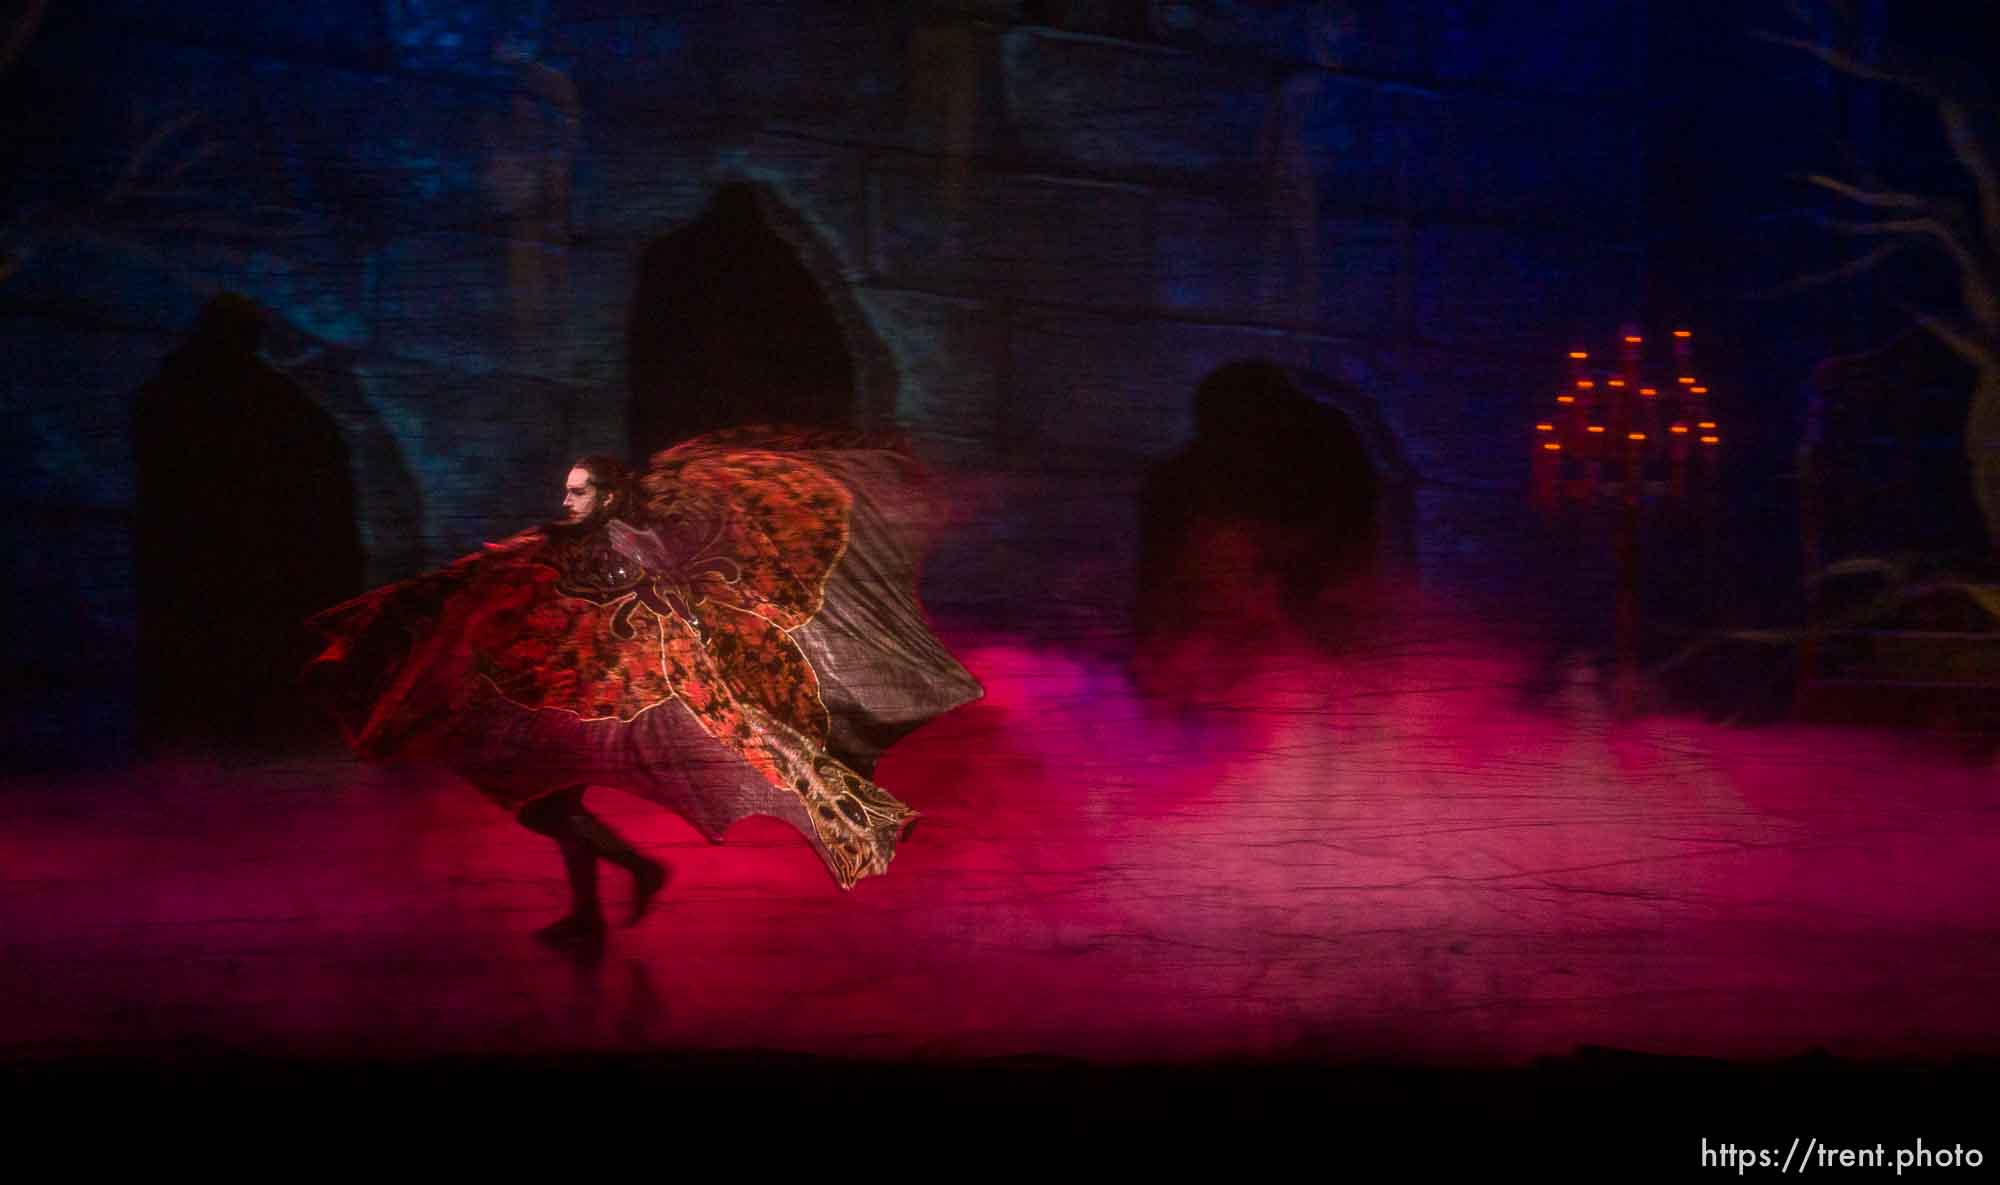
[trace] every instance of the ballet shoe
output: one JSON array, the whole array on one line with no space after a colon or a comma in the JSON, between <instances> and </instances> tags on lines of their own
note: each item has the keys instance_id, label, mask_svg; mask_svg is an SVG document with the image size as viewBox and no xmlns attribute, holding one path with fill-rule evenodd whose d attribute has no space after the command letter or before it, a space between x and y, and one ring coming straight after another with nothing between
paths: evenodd
<instances>
[{"instance_id":1,"label":"ballet shoe","mask_svg":"<svg viewBox=\"0 0 2000 1185\"><path fill-rule=\"evenodd\" d=\"M602 944L606 927L601 917L593 914L572 914L536 931L534 937L544 945L555 949L567 951Z\"/></svg>"},{"instance_id":2,"label":"ballet shoe","mask_svg":"<svg viewBox=\"0 0 2000 1185\"><path fill-rule=\"evenodd\" d=\"M673 877L671 869L655 861L646 860L633 868L634 885L631 910L627 925L636 926L643 917L653 899Z\"/></svg>"}]
</instances>

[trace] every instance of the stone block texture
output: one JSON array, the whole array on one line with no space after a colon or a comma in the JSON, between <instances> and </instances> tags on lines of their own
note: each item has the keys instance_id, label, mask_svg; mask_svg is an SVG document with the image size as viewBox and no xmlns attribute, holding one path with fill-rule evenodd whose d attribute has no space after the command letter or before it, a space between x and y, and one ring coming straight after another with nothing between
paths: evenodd
<instances>
[{"instance_id":1,"label":"stone block texture","mask_svg":"<svg viewBox=\"0 0 2000 1185\"><path fill-rule=\"evenodd\" d=\"M659 6L628 0L392 0L334 7L223 2L159 6L121 0L51 17L8 81L38 112L16 147L0 330L17 362L0 369L16 452L15 522L85 511L115 525L133 509L125 419L131 398L217 292L249 295L275 317L268 357L322 404L349 442L372 578L397 577L547 514L569 454L623 446L629 301L645 248L697 218L719 185L748 180L859 346L860 416L904 428L945 468L999 490L981 534L1005 563L953 551L982 603L1025 617L1053 603L1115 635L1130 602L1138 481L1191 438L1193 388L1223 362L1256 357L1352 380L1422 482L1503 491L1523 476L1520 422L1571 334L1609 331L1634 304L1645 276L1638 221L1640 6L1540 0L1492 4L1067 3L850 4L824 0ZM75 627L102 648L129 632L116 555L78 555L15 571L17 592L40 596L82 565L96 587ZM1495 529L1444 496L1425 502L1424 574L1433 581L1504 579L1506 563L1453 568L1457 537ZM43 629L50 663L67 651L61 628Z\"/></svg>"}]
</instances>

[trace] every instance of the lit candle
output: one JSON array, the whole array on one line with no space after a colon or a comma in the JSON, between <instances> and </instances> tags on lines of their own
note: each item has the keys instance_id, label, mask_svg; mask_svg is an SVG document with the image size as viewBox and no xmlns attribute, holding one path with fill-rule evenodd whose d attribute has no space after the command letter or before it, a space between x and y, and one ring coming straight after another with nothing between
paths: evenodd
<instances>
[{"instance_id":1,"label":"lit candle","mask_svg":"<svg viewBox=\"0 0 2000 1185\"><path fill-rule=\"evenodd\" d=\"M1684 423L1675 423L1671 425L1667 448L1670 480L1674 497L1681 498L1687 494L1687 467L1689 448L1689 427Z\"/></svg>"},{"instance_id":2,"label":"lit candle","mask_svg":"<svg viewBox=\"0 0 2000 1185\"><path fill-rule=\"evenodd\" d=\"M1640 431L1627 431L1626 436L1627 444L1625 482L1625 495L1628 503L1635 503L1641 499L1645 459L1647 434Z\"/></svg>"},{"instance_id":3,"label":"lit candle","mask_svg":"<svg viewBox=\"0 0 2000 1185\"><path fill-rule=\"evenodd\" d=\"M1550 509L1555 505L1562 458L1562 444L1546 437L1538 430L1538 446L1534 451L1534 459L1532 468L1533 496L1536 505L1542 509Z\"/></svg>"},{"instance_id":4,"label":"lit candle","mask_svg":"<svg viewBox=\"0 0 2000 1185\"><path fill-rule=\"evenodd\" d=\"M1641 386L1644 337L1636 326L1628 325L1621 331L1620 376L1615 409L1611 416L1613 431L1621 434L1633 430L1639 423L1640 411L1633 406L1632 394Z\"/></svg>"}]
</instances>

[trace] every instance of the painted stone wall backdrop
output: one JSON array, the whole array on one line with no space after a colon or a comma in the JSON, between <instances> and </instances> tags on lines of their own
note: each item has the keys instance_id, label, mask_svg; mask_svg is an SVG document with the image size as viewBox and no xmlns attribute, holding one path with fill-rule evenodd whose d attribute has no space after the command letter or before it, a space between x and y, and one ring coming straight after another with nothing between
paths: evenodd
<instances>
[{"instance_id":1,"label":"painted stone wall backdrop","mask_svg":"<svg viewBox=\"0 0 2000 1185\"><path fill-rule=\"evenodd\" d=\"M838 3L828 0L665 6L622 0L396 0L276 10L238 0L168 6L116 0L54 15L3 82L9 103L38 112L9 201L11 270L0 290L5 406L29 431L13 438L15 524L90 515L89 543L29 542L16 527L14 654L96 686L115 685L129 634L129 400L219 291L248 295L276 318L265 356L326 410L349 442L371 580L403 577L546 514L567 455L626 446L629 307L645 249L698 218L720 184L745 180L832 304L856 358L859 418L907 427L930 456L983 500L929 571L928 599L941 610L1029 619L1056 603L1077 632L1116 638L1129 616L1137 554L1134 497L1145 472L1190 439L1194 385L1225 361L1256 357L1357 383L1428 491L1417 549L1427 579L1502 588L1519 561L1504 504L1523 477L1518 435L1546 350L1631 308L1646 273L1635 181L1643 158L1638 3L1405 4L1191 0L1179 3ZM88 585L81 610L57 592Z\"/></svg>"}]
</instances>

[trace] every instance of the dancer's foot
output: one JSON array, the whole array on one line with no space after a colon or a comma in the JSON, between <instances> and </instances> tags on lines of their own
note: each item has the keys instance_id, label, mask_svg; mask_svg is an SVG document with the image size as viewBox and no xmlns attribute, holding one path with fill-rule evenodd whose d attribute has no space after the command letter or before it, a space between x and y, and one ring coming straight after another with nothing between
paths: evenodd
<instances>
[{"instance_id":1,"label":"dancer's foot","mask_svg":"<svg viewBox=\"0 0 2000 1185\"><path fill-rule=\"evenodd\" d=\"M670 880L672 875L671 869L655 861L646 859L633 868L634 885L631 911L627 926L636 926L644 915L652 900Z\"/></svg>"},{"instance_id":2,"label":"dancer's foot","mask_svg":"<svg viewBox=\"0 0 2000 1185\"><path fill-rule=\"evenodd\" d=\"M545 945L560 950L570 951L602 944L606 927L601 915L590 913L573 913L535 932L536 939Z\"/></svg>"}]
</instances>

